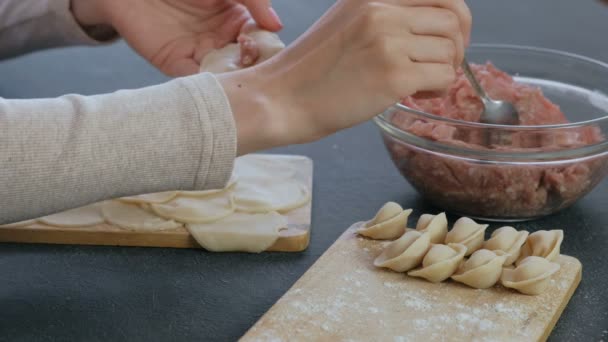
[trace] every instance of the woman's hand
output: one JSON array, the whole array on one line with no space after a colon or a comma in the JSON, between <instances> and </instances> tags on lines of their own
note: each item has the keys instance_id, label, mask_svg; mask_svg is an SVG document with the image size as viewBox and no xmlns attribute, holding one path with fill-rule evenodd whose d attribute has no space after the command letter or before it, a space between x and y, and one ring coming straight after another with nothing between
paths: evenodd
<instances>
[{"instance_id":1,"label":"woman's hand","mask_svg":"<svg viewBox=\"0 0 608 342\"><path fill-rule=\"evenodd\" d=\"M106 0L72 0L72 9L78 21L84 25L109 24L142 56L167 75L174 76L190 75L198 72L200 61L211 50L235 41L248 22L255 20L260 27L270 31L279 31L282 25L276 13L270 6L270 0Z\"/></svg>"},{"instance_id":2,"label":"woman's hand","mask_svg":"<svg viewBox=\"0 0 608 342\"><path fill-rule=\"evenodd\" d=\"M471 15L463 0L383 0L374 2L359 0L341 0L302 37L284 51L262 64L245 70L218 76L227 93L233 109L237 126L239 154L281 145L309 142L368 120L406 96L418 93L442 91L455 80L455 68L461 63L469 37L471 25Z\"/></svg>"}]
</instances>

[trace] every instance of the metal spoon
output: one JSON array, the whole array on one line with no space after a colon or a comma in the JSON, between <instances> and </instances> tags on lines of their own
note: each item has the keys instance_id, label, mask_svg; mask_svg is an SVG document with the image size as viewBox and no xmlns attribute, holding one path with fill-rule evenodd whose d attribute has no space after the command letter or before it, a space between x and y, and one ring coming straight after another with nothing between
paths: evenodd
<instances>
[{"instance_id":1,"label":"metal spoon","mask_svg":"<svg viewBox=\"0 0 608 342\"><path fill-rule=\"evenodd\" d=\"M465 57L462 63L462 68L467 78L481 100L484 106L484 109L480 118L480 123L510 125L515 125L519 124L519 116L517 110L511 103L492 99L487 95L476 79L470 67L468 62Z\"/></svg>"}]
</instances>

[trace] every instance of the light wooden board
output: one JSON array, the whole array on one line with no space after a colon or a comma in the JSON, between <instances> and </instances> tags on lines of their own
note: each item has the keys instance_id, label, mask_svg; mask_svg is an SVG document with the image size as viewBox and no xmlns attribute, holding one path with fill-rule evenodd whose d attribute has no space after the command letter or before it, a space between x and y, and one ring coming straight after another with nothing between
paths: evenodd
<instances>
[{"instance_id":1,"label":"light wooden board","mask_svg":"<svg viewBox=\"0 0 608 342\"><path fill-rule=\"evenodd\" d=\"M484 290L473 289L454 282L434 284L398 273L373 267L372 263L385 243L356 237L352 226L242 338L241 341L461 341L542 341L546 340L581 279L581 264L576 258L562 255L558 258L562 268L554 276L546 292L537 296L527 296L498 286Z\"/></svg>"},{"instance_id":2,"label":"light wooden board","mask_svg":"<svg viewBox=\"0 0 608 342\"><path fill-rule=\"evenodd\" d=\"M109 224L103 224L89 227L71 228L61 228L37 223L24 227L9 228L0 226L0 242L35 243L66 244L101 245L160 247L187 248L201 248L199 244L193 239L184 226L174 230L154 232L144 232L128 231ZM308 204L300 208L290 211L287 215L289 223L288 229L281 231L279 239L266 251L274 251L295 252L305 250L308 246L310 238L311 210L312 206L312 199ZM288 162L297 169L296 177L307 186L312 195L313 169L312 160L304 156L286 155L261 155L261 157L275 159L279 162Z\"/></svg>"}]
</instances>

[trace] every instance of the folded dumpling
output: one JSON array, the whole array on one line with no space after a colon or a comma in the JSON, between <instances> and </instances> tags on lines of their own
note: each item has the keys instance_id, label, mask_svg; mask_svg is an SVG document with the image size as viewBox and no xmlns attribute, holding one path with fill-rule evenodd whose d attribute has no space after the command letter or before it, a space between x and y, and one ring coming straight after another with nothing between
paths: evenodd
<instances>
[{"instance_id":1,"label":"folded dumpling","mask_svg":"<svg viewBox=\"0 0 608 342\"><path fill-rule=\"evenodd\" d=\"M466 256L471 254L482 247L484 240L484 235L488 225L486 224L479 224L467 217L462 217L455 222L453 228L447 234L445 240L445 244L454 243L464 244L467 248Z\"/></svg>"},{"instance_id":2,"label":"folded dumpling","mask_svg":"<svg viewBox=\"0 0 608 342\"><path fill-rule=\"evenodd\" d=\"M456 281L463 283L474 288L483 289L491 287L497 283L501 276L502 272L502 266L509 255L501 250L492 251L485 249L480 249L473 253L469 259L462 263L458 270L451 278Z\"/></svg>"},{"instance_id":3,"label":"folded dumpling","mask_svg":"<svg viewBox=\"0 0 608 342\"><path fill-rule=\"evenodd\" d=\"M427 252L431 246L430 235L428 232L423 233L413 230L407 232L400 238L390 243L379 256L374 260L374 266L388 268L398 272L405 272L419 265Z\"/></svg>"},{"instance_id":4,"label":"folded dumpling","mask_svg":"<svg viewBox=\"0 0 608 342\"><path fill-rule=\"evenodd\" d=\"M450 277L457 269L460 263L463 259L468 248L462 244L450 244L446 245L440 244L434 244L430 249L423 259L422 263L422 267L408 272L408 275L416 277L421 277L431 282L436 283L440 282Z\"/></svg>"},{"instance_id":5,"label":"folded dumpling","mask_svg":"<svg viewBox=\"0 0 608 342\"><path fill-rule=\"evenodd\" d=\"M503 269L501 280L502 285L508 288L512 288L522 293L530 295L536 295L542 293L546 288L550 281L550 277L560 269L560 265L538 256L530 256L523 259L516 268L511 269L507 268Z\"/></svg>"},{"instance_id":6,"label":"folded dumpling","mask_svg":"<svg viewBox=\"0 0 608 342\"><path fill-rule=\"evenodd\" d=\"M405 210L398 204L394 202L388 202L377 213L374 218L365 223L362 227L357 230L358 234L374 239L381 240L393 240L403 235L406 229L407 220L412 211L411 209Z\"/></svg>"},{"instance_id":7,"label":"folded dumpling","mask_svg":"<svg viewBox=\"0 0 608 342\"><path fill-rule=\"evenodd\" d=\"M560 254L560 247L564 237L563 230L540 230L529 235L521 251L521 255L517 263L518 264L524 259L529 256L538 256L546 259L550 261L555 261Z\"/></svg>"},{"instance_id":8,"label":"folded dumpling","mask_svg":"<svg viewBox=\"0 0 608 342\"><path fill-rule=\"evenodd\" d=\"M443 243L445 239L446 235L448 231L448 225L447 218L444 212L437 215L427 214L421 215L418 221L416 226L416 230L423 232L429 232L431 236L431 242L437 244Z\"/></svg>"},{"instance_id":9,"label":"folded dumpling","mask_svg":"<svg viewBox=\"0 0 608 342\"><path fill-rule=\"evenodd\" d=\"M513 264L520 256L522 246L525 242L530 232L524 231L517 231L514 227L506 226L497 229L493 232L490 239L485 242L483 248L494 251L502 251L509 254L504 263L504 266Z\"/></svg>"}]
</instances>

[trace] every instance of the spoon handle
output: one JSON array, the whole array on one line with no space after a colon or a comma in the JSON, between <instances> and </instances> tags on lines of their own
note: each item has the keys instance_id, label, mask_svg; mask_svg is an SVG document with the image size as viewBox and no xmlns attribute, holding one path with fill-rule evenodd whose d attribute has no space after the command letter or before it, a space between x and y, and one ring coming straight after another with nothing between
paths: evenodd
<instances>
[{"instance_id":1,"label":"spoon handle","mask_svg":"<svg viewBox=\"0 0 608 342\"><path fill-rule=\"evenodd\" d=\"M488 98L485 92L478 82L473 73L466 58L464 58L462 64L462 68L464 72L465 75L474 89L478 96L485 102L489 99Z\"/></svg>"}]
</instances>

